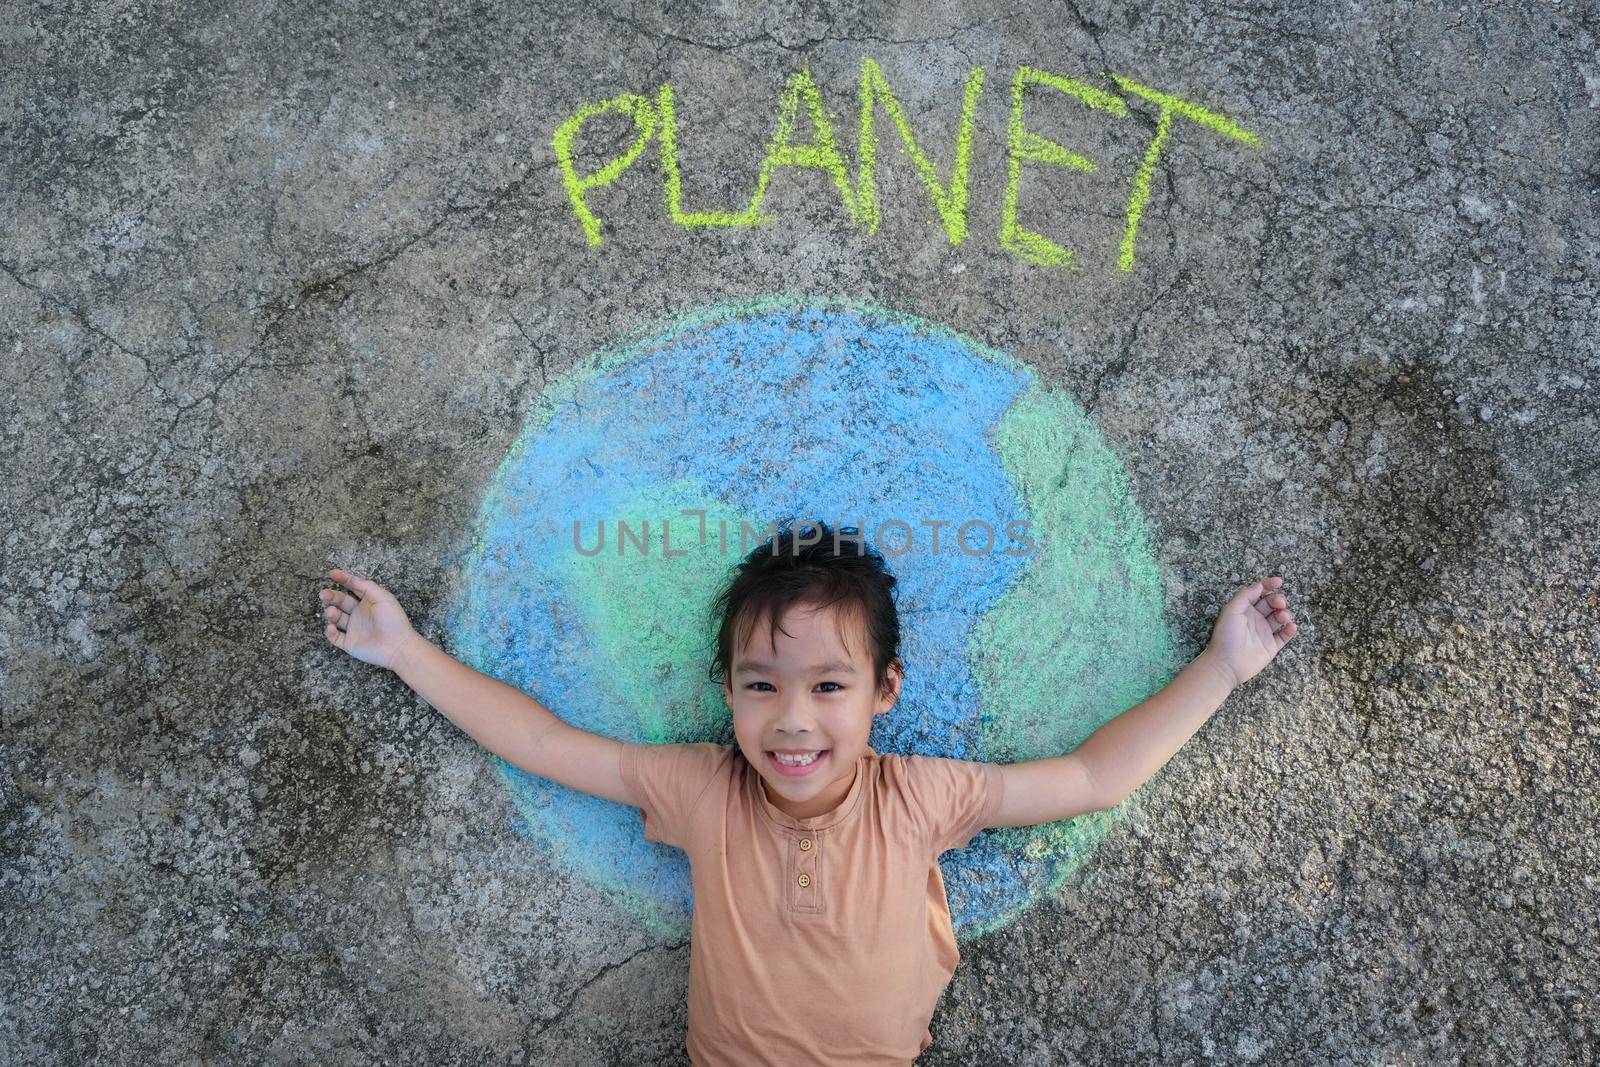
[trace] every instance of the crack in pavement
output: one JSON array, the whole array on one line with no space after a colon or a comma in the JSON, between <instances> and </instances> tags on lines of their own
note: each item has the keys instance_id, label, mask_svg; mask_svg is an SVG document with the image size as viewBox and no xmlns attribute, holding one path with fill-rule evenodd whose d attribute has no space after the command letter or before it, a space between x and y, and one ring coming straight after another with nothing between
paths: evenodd
<instances>
[{"instance_id":1,"label":"crack in pavement","mask_svg":"<svg viewBox=\"0 0 1600 1067\"><path fill-rule=\"evenodd\" d=\"M528 1037L537 1037L564 1019L574 1006L579 998L591 985L646 953L664 950L675 951L691 944L689 940L678 941L644 946L623 959L615 962L606 964L576 988L552 1016L541 1020L538 1029L532 1032Z\"/></svg>"}]
</instances>

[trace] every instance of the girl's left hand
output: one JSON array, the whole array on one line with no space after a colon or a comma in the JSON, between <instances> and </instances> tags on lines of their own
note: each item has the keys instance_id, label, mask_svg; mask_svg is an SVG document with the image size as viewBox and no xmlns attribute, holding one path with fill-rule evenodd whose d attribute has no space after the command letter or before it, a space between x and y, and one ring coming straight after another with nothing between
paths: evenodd
<instances>
[{"instance_id":1,"label":"girl's left hand","mask_svg":"<svg viewBox=\"0 0 1600 1067\"><path fill-rule=\"evenodd\" d=\"M1280 576L1270 576L1238 591L1218 615L1206 653L1234 679L1236 688L1265 668L1298 631L1294 616L1288 609L1287 597L1279 591L1284 581Z\"/></svg>"}]
</instances>

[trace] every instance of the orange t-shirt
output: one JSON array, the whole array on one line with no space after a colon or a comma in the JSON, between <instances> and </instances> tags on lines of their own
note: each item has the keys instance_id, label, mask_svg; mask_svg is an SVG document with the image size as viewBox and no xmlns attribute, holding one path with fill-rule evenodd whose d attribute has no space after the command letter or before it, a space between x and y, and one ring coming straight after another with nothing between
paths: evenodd
<instances>
[{"instance_id":1,"label":"orange t-shirt","mask_svg":"<svg viewBox=\"0 0 1600 1067\"><path fill-rule=\"evenodd\" d=\"M1000 765L936 757L865 753L848 795L833 812L800 820L782 813L767 799L758 774L736 746L713 744L623 744L620 773L641 802L645 838L684 848L690 859L693 907L686 1050L696 1066L909 1064L933 1042L928 1022L959 961L938 854L965 846L998 810L1004 785Z\"/></svg>"}]
</instances>

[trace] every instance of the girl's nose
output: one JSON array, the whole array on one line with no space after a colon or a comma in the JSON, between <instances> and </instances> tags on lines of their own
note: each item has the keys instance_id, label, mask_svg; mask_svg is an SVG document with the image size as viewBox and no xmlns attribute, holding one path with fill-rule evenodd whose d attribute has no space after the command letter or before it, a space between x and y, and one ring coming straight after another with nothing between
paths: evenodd
<instances>
[{"instance_id":1,"label":"girl's nose","mask_svg":"<svg viewBox=\"0 0 1600 1067\"><path fill-rule=\"evenodd\" d=\"M785 703L778 718L776 725L779 732L793 734L810 731L814 725L803 702L792 700Z\"/></svg>"}]
</instances>

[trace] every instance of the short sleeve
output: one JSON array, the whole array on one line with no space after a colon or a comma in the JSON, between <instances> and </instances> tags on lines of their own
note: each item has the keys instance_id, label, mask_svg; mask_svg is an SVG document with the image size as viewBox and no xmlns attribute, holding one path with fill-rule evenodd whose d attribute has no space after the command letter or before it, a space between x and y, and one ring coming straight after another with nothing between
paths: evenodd
<instances>
[{"instance_id":1,"label":"short sleeve","mask_svg":"<svg viewBox=\"0 0 1600 1067\"><path fill-rule=\"evenodd\" d=\"M988 824L999 809L1003 794L1003 774L1000 764L919 755L903 756L906 785L910 801L925 827L935 856L949 850L963 848Z\"/></svg>"},{"instance_id":2,"label":"short sleeve","mask_svg":"<svg viewBox=\"0 0 1600 1067\"><path fill-rule=\"evenodd\" d=\"M620 757L621 778L639 802L645 839L686 848L695 807L715 781L726 779L729 770L731 747L707 742L683 744L637 744L624 742Z\"/></svg>"}]
</instances>

